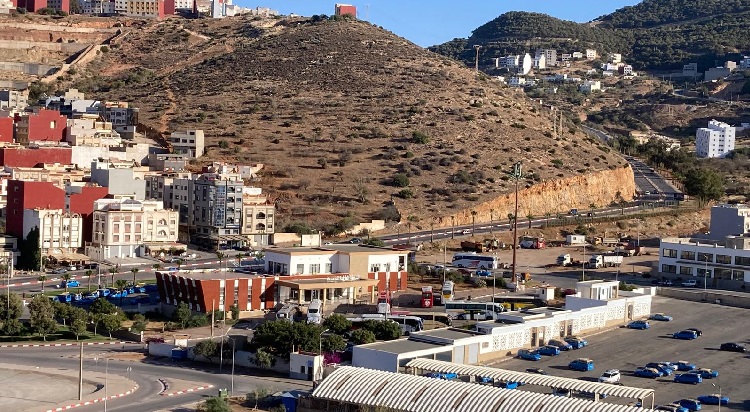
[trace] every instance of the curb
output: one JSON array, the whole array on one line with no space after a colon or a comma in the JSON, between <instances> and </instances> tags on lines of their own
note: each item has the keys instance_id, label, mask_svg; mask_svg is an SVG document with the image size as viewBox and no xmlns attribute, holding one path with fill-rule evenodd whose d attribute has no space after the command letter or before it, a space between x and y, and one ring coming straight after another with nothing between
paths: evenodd
<instances>
[{"instance_id":1,"label":"curb","mask_svg":"<svg viewBox=\"0 0 750 412\"><path fill-rule=\"evenodd\" d=\"M162 396L170 397L183 394L190 393L202 390L209 389L214 387L214 385L204 385L206 386L201 386L184 390L177 391L175 392L159 394Z\"/></svg>"},{"instance_id":2,"label":"curb","mask_svg":"<svg viewBox=\"0 0 750 412\"><path fill-rule=\"evenodd\" d=\"M65 406L47 410L44 412L57 412L71 409L84 406L92 405L98 403L106 401L104 400L119 398L134 393L138 389L138 385L135 385L133 388L125 392L114 395L109 395L105 397L98 398L90 401L81 402L74 404L65 405Z\"/></svg>"},{"instance_id":3,"label":"curb","mask_svg":"<svg viewBox=\"0 0 750 412\"><path fill-rule=\"evenodd\" d=\"M79 346L81 343L60 343L54 344L24 344L4 345L0 345L0 348L19 348L42 347L51 347L74 346ZM103 345L117 345L130 344L130 342L119 341L121 342L83 342L84 346Z\"/></svg>"}]
</instances>

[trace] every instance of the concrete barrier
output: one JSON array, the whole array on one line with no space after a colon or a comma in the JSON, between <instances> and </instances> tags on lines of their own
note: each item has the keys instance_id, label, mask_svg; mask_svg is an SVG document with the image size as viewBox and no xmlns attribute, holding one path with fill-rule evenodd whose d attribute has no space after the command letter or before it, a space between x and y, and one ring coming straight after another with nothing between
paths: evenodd
<instances>
[{"instance_id":1,"label":"concrete barrier","mask_svg":"<svg viewBox=\"0 0 750 412\"><path fill-rule=\"evenodd\" d=\"M657 291L657 295L678 299L699 302L706 302L741 308L750 308L750 293L736 292L732 291L695 289L665 288L660 287Z\"/></svg>"},{"instance_id":2,"label":"concrete barrier","mask_svg":"<svg viewBox=\"0 0 750 412\"><path fill-rule=\"evenodd\" d=\"M79 43L62 43L40 42L34 41L12 40L0 40L0 48L5 49L23 50L32 49L54 51L58 51L68 53L76 53L90 45L87 44Z\"/></svg>"},{"instance_id":3,"label":"concrete barrier","mask_svg":"<svg viewBox=\"0 0 750 412\"><path fill-rule=\"evenodd\" d=\"M9 22L5 21L0 24L0 27L8 27L28 30L43 31L57 32L80 33L114 32L118 30L117 28L102 28L76 27L55 25L39 24L29 23Z\"/></svg>"}]
</instances>

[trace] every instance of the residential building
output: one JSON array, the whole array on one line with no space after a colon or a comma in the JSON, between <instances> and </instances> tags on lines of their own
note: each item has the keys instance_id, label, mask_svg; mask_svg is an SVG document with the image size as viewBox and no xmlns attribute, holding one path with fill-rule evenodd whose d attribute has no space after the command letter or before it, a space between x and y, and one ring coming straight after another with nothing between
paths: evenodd
<instances>
[{"instance_id":1,"label":"residential building","mask_svg":"<svg viewBox=\"0 0 750 412\"><path fill-rule=\"evenodd\" d=\"M609 63L603 63L601 67L603 71L611 71L616 72L614 71L619 71L620 66L619 64Z\"/></svg>"},{"instance_id":2,"label":"residential building","mask_svg":"<svg viewBox=\"0 0 750 412\"><path fill-rule=\"evenodd\" d=\"M609 61L614 64L618 64L622 62L622 55L619 53L610 53L609 56Z\"/></svg>"},{"instance_id":3,"label":"residential building","mask_svg":"<svg viewBox=\"0 0 750 412\"><path fill-rule=\"evenodd\" d=\"M146 198L163 201L165 208L180 210L179 206L180 202L188 203L188 196L178 189L177 192L180 193L179 199L175 199L175 181L186 180L192 180L192 173L188 172L163 172L146 177Z\"/></svg>"},{"instance_id":4,"label":"residential building","mask_svg":"<svg viewBox=\"0 0 750 412\"><path fill-rule=\"evenodd\" d=\"M257 177L257 173L264 168L264 165L259 163L255 164L245 165L232 164L224 162L214 162L209 165L203 167L202 173L212 173L232 176L236 179L254 179Z\"/></svg>"},{"instance_id":5,"label":"residential building","mask_svg":"<svg viewBox=\"0 0 750 412\"><path fill-rule=\"evenodd\" d=\"M496 64L496 68L505 68L514 69L519 67L521 63L521 55L508 55L510 56L500 57L495 59Z\"/></svg>"},{"instance_id":6,"label":"residential building","mask_svg":"<svg viewBox=\"0 0 750 412\"><path fill-rule=\"evenodd\" d=\"M126 9L125 14L129 17L163 18L165 16L164 9L164 0L128 0L126 3Z\"/></svg>"},{"instance_id":7,"label":"residential building","mask_svg":"<svg viewBox=\"0 0 750 412\"><path fill-rule=\"evenodd\" d=\"M724 67L714 67L707 70L704 75L704 81L712 81L722 79L730 75L731 73L731 69Z\"/></svg>"},{"instance_id":8,"label":"residential building","mask_svg":"<svg viewBox=\"0 0 750 412\"><path fill-rule=\"evenodd\" d=\"M628 76L633 75L634 73L632 65L626 65L622 66L622 71L623 75Z\"/></svg>"},{"instance_id":9,"label":"residential building","mask_svg":"<svg viewBox=\"0 0 750 412\"><path fill-rule=\"evenodd\" d=\"M547 67L546 55L545 54L538 51L534 58L533 63L533 68L539 70L546 69Z\"/></svg>"},{"instance_id":10,"label":"residential building","mask_svg":"<svg viewBox=\"0 0 750 412\"><path fill-rule=\"evenodd\" d=\"M697 77L698 75L698 67L697 63L688 63L683 66L682 75L684 77Z\"/></svg>"},{"instance_id":11,"label":"residential building","mask_svg":"<svg viewBox=\"0 0 750 412\"><path fill-rule=\"evenodd\" d=\"M735 128L725 123L714 120L711 120L706 128L699 128L696 132L696 153L698 157L705 158L724 158L735 149Z\"/></svg>"},{"instance_id":12,"label":"residential building","mask_svg":"<svg viewBox=\"0 0 750 412\"><path fill-rule=\"evenodd\" d=\"M712 240L684 238L665 238L661 240L658 272L668 277L674 277L678 276L683 280L694 278L703 287L722 287L731 285L728 281L745 283L750 282L750 237L741 236L739 237L731 236L723 240Z\"/></svg>"},{"instance_id":13,"label":"residential building","mask_svg":"<svg viewBox=\"0 0 750 412\"><path fill-rule=\"evenodd\" d=\"M99 114L104 120L104 121L112 123L114 129L122 133L122 131L128 127L138 125L139 109L129 107L129 102L114 101L116 102L99 102L89 110L90 113ZM142 1L140 0L128 0L128 7L131 7L129 3L133 2L137 3ZM148 0L143 1L148 3Z\"/></svg>"},{"instance_id":14,"label":"residential building","mask_svg":"<svg viewBox=\"0 0 750 412\"><path fill-rule=\"evenodd\" d=\"M132 164L132 162L115 162L110 159L99 159L91 163L91 182L95 183L101 186L107 187L109 195L132 195L137 200L145 200L146 188L145 181L141 176L137 176Z\"/></svg>"},{"instance_id":15,"label":"residential building","mask_svg":"<svg viewBox=\"0 0 750 412\"><path fill-rule=\"evenodd\" d=\"M75 213L68 213L61 209L33 208L35 209L25 209L23 215L23 230L25 239L29 232L35 227L39 229L39 247L43 256L48 255L54 256L66 253L74 253L83 246L82 227L82 219L80 215Z\"/></svg>"},{"instance_id":16,"label":"residential building","mask_svg":"<svg viewBox=\"0 0 750 412\"><path fill-rule=\"evenodd\" d=\"M14 3L15 0L0 0L0 14L10 14L12 10L16 10L16 7Z\"/></svg>"},{"instance_id":17,"label":"residential building","mask_svg":"<svg viewBox=\"0 0 750 412\"><path fill-rule=\"evenodd\" d=\"M49 182L60 188L64 188L67 183L72 182L80 182L84 180L85 174L83 170L79 169L72 165L63 165L55 163L56 164L42 164L36 167L11 167L5 166L5 171L9 173L11 179L18 180L40 182Z\"/></svg>"},{"instance_id":18,"label":"residential building","mask_svg":"<svg viewBox=\"0 0 750 412\"><path fill-rule=\"evenodd\" d=\"M742 236L750 233L750 207L746 204L723 204L711 207L710 228L709 235L711 239L724 239L729 236Z\"/></svg>"},{"instance_id":19,"label":"residential building","mask_svg":"<svg viewBox=\"0 0 750 412\"><path fill-rule=\"evenodd\" d=\"M730 72L731 72L737 69L738 65L737 62L731 61L726 61L724 65L724 68L726 68L730 70Z\"/></svg>"},{"instance_id":20,"label":"residential building","mask_svg":"<svg viewBox=\"0 0 750 412\"><path fill-rule=\"evenodd\" d=\"M16 117L16 142L21 143L27 143L35 141L43 141L60 142L64 141L67 124L67 119L58 112L60 111L41 109L37 112Z\"/></svg>"},{"instance_id":21,"label":"residential building","mask_svg":"<svg viewBox=\"0 0 750 412\"><path fill-rule=\"evenodd\" d=\"M169 172L184 171L190 159L183 155L168 153L149 153L147 163L151 169Z\"/></svg>"},{"instance_id":22,"label":"residential building","mask_svg":"<svg viewBox=\"0 0 750 412\"><path fill-rule=\"evenodd\" d=\"M100 121L98 115L86 114L79 118L71 119L67 120L66 141L75 146L90 146L101 147L120 146L122 143L119 133L113 130L112 122Z\"/></svg>"},{"instance_id":23,"label":"residential building","mask_svg":"<svg viewBox=\"0 0 750 412\"><path fill-rule=\"evenodd\" d=\"M29 12L36 12L39 10L47 7L47 0L16 0L17 7L24 8Z\"/></svg>"},{"instance_id":24,"label":"residential building","mask_svg":"<svg viewBox=\"0 0 750 412\"><path fill-rule=\"evenodd\" d=\"M186 157L196 158L200 157L204 154L205 140L203 130L189 130L185 132L173 132L170 137L170 143L173 149L173 153L188 156Z\"/></svg>"},{"instance_id":25,"label":"residential building","mask_svg":"<svg viewBox=\"0 0 750 412\"><path fill-rule=\"evenodd\" d=\"M561 56L561 61L566 62L572 60L572 54L567 53L563 53Z\"/></svg>"},{"instance_id":26,"label":"residential building","mask_svg":"<svg viewBox=\"0 0 750 412\"><path fill-rule=\"evenodd\" d=\"M512 77L508 80L508 86L513 87L524 87L527 83L526 78L522 77L514 77L516 76Z\"/></svg>"},{"instance_id":27,"label":"residential building","mask_svg":"<svg viewBox=\"0 0 750 412\"><path fill-rule=\"evenodd\" d=\"M28 89L23 90L0 90L0 109L12 108L25 109L28 105Z\"/></svg>"},{"instance_id":28,"label":"residential building","mask_svg":"<svg viewBox=\"0 0 750 412\"><path fill-rule=\"evenodd\" d=\"M357 17L357 11L356 6L354 6L350 4L335 4L335 15L337 16L341 16L348 15L355 18Z\"/></svg>"},{"instance_id":29,"label":"residential building","mask_svg":"<svg viewBox=\"0 0 750 412\"><path fill-rule=\"evenodd\" d=\"M118 197L113 199L100 199L94 202L92 243L87 248L87 253L92 259L101 260L117 257L150 256L153 252L179 246L177 242L178 216L176 211L164 209L162 201L148 200L137 200L125 197Z\"/></svg>"},{"instance_id":30,"label":"residential building","mask_svg":"<svg viewBox=\"0 0 750 412\"><path fill-rule=\"evenodd\" d=\"M739 63L739 68L742 69L750 69L750 56L743 56Z\"/></svg>"},{"instance_id":31,"label":"residential building","mask_svg":"<svg viewBox=\"0 0 750 412\"><path fill-rule=\"evenodd\" d=\"M547 67L553 67L557 65L557 51L554 49L545 49L541 50L537 50L536 55L538 56L543 54L545 57L545 63Z\"/></svg>"},{"instance_id":32,"label":"residential building","mask_svg":"<svg viewBox=\"0 0 750 412\"><path fill-rule=\"evenodd\" d=\"M14 180L9 180L7 189L6 226L6 233L16 237L19 239L24 239L27 233L24 232L24 210L29 209L41 208L65 210L65 194L64 190L49 182L37 182Z\"/></svg>"},{"instance_id":33,"label":"residential building","mask_svg":"<svg viewBox=\"0 0 750 412\"><path fill-rule=\"evenodd\" d=\"M251 246L266 245L270 244L270 237L274 234L275 218L275 205L267 199L267 197L261 193L261 188L245 187L242 194L242 225L241 234L245 236Z\"/></svg>"},{"instance_id":34,"label":"residential building","mask_svg":"<svg viewBox=\"0 0 750 412\"><path fill-rule=\"evenodd\" d=\"M582 59L584 56L585 55L581 52L573 52L572 54L572 58L577 60L578 59Z\"/></svg>"},{"instance_id":35,"label":"residential building","mask_svg":"<svg viewBox=\"0 0 750 412\"><path fill-rule=\"evenodd\" d=\"M601 91L601 82L598 80L586 80L584 81L579 86L579 90L584 93L591 93L595 91Z\"/></svg>"},{"instance_id":36,"label":"residential building","mask_svg":"<svg viewBox=\"0 0 750 412\"><path fill-rule=\"evenodd\" d=\"M595 60L598 56L597 51L594 49L586 49L585 51L585 55L587 60Z\"/></svg>"},{"instance_id":37,"label":"residential building","mask_svg":"<svg viewBox=\"0 0 750 412\"><path fill-rule=\"evenodd\" d=\"M191 234L191 242L214 248L244 246L244 237L240 234L242 215L242 196L244 184L242 180L219 174L203 174L193 181L194 192L192 205L187 205L193 208L193 223L195 234Z\"/></svg>"},{"instance_id":38,"label":"residential building","mask_svg":"<svg viewBox=\"0 0 750 412\"><path fill-rule=\"evenodd\" d=\"M108 188L99 186L90 182L70 182L65 184L65 211L69 213L74 213L80 215L82 220L82 226L81 231L84 242L89 242L92 237L94 201L105 198L108 194Z\"/></svg>"},{"instance_id":39,"label":"residential building","mask_svg":"<svg viewBox=\"0 0 750 412\"><path fill-rule=\"evenodd\" d=\"M15 123L13 117L0 117L0 142L7 143L13 143L15 127Z\"/></svg>"},{"instance_id":40,"label":"residential building","mask_svg":"<svg viewBox=\"0 0 750 412\"><path fill-rule=\"evenodd\" d=\"M58 11L62 11L66 13L70 13L70 1L72 0L47 0L47 7L50 8L54 9ZM78 0L74 0L72 1L76 1Z\"/></svg>"}]
</instances>

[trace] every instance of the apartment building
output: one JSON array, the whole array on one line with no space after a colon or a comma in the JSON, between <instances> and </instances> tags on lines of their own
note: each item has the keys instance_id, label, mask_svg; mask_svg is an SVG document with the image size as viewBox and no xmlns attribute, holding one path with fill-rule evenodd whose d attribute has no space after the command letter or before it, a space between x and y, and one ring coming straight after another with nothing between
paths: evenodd
<instances>
[{"instance_id":1,"label":"apartment building","mask_svg":"<svg viewBox=\"0 0 750 412\"><path fill-rule=\"evenodd\" d=\"M539 70L546 69L548 65L546 60L546 56L544 53L540 53L538 52L534 58L533 63L533 68Z\"/></svg>"},{"instance_id":2,"label":"apartment building","mask_svg":"<svg viewBox=\"0 0 750 412\"><path fill-rule=\"evenodd\" d=\"M34 208L24 210L23 219L24 240L35 227L39 229L39 245L42 255L58 255L66 253L75 253L79 248L83 246L82 227L83 226L82 217L76 213L68 213L61 209Z\"/></svg>"},{"instance_id":3,"label":"apartment building","mask_svg":"<svg viewBox=\"0 0 750 412\"><path fill-rule=\"evenodd\" d=\"M205 139L203 130L189 130L185 132L173 132L170 137L170 143L175 154L180 154L188 157L195 158L201 157L204 153L205 147Z\"/></svg>"},{"instance_id":4,"label":"apartment building","mask_svg":"<svg viewBox=\"0 0 750 412\"><path fill-rule=\"evenodd\" d=\"M587 60L595 60L598 56L598 54L596 50L594 49L586 49L585 52L585 56Z\"/></svg>"},{"instance_id":5,"label":"apartment building","mask_svg":"<svg viewBox=\"0 0 750 412\"><path fill-rule=\"evenodd\" d=\"M723 204L711 207L710 228L710 239L723 239L729 236L741 236L750 233L750 206L743 204Z\"/></svg>"},{"instance_id":6,"label":"apartment building","mask_svg":"<svg viewBox=\"0 0 750 412\"><path fill-rule=\"evenodd\" d=\"M249 244L253 246L264 245L268 245L272 242L270 238L274 231L275 205L271 202L262 193L260 188L248 187L244 187L242 197L242 225L241 234L245 236Z\"/></svg>"},{"instance_id":7,"label":"apartment building","mask_svg":"<svg viewBox=\"0 0 750 412\"><path fill-rule=\"evenodd\" d=\"M146 199L146 185L142 175L136 172L133 166L132 162L116 162L110 159L98 159L91 163L91 181L101 186L107 187L110 195L132 195L135 199L142 200Z\"/></svg>"},{"instance_id":8,"label":"apartment building","mask_svg":"<svg viewBox=\"0 0 750 412\"><path fill-rule=\"evenodd\" d=\"M658 270L660 274L670 277L679 277L683 280L694 278L700 286L709 287L721 287L725 281L750 283L750 237L744 236L730 236L722 240L712 240L684 238L665 238L661 239Z\"/></svg>"},{"instance_id":9,"label":"apartment building","mask_svg":"<svg viewBox=\"0 0 750 412\"><path fill-rule=\"evenodd\" d=\"M118 132L114 131L112 122L100 121L98 115L86 114L81 117L67 120L66 139L72 146L83 146L106 147L121 146L122 140Z\"/></svg>"},{"instance_id":10,"label":"apartment building","mask_svg":"<svg viewBox=\"0 0 750 412\"><path fill-rule=\"evenodd\" d=\"M163 18L165 15L165 7L164 0L128 0L126 4L126 9L124 14L129 17Z\"/></svg>"},{"instance_id":11,"label":"apartment building","mask_svg":"<svg viewBox=\"0 0 750 412\"><path fill-rule=\"evenodd\" d=\"M597 91L601 91L601 82L598 80L586 80L579 85L579 90L583 93L591 93Z\"/></svg>"},{"instance_id":12,"label":"apartment building","mask_svg":"<svg viewBox=\"0 0 750 412\"><path fill-rule=\"evenodd\" d=\"M725 123L714 120L711 120L706 128L699 128L696 132L696 155L701 158L724 158L735 149L735 128Z\"/></svg>"},{"instance_id":13,"label":"apartment building","mask_svg":"<svg viewBox=\"0 0 750 412\"><path fill-rule=\"evenodd\" d=\"M34 141L45 141L60 142L64 140L65 136L65 130L67 126L67 121L66 117L62 116L59 111L43 109L41 109L34 113L21 115L16 117L16 142L21 143L28 143Z\"/></svg>"},{"instance_id":14,"label":"apartment building","mask_svg":"<svg viewBox=\"0 0 750 412\"><path fill-rule=\"evenodd\" d=\"M0 109L12 108L25 109L28 105L28 90L0 90Z\"/></svg>"},{"instance_id":15,"label":"apartment building","mask_svg":"<svg viewBox=\"0 0 750 412\"><path fill-rule=\"evenodd\" d=\"M191 242L201 244L209 247L228 248L244 246L245 238L240 233L242 217L242 196L244 184L242 180L230 176L218 174L203 174L193 181L194 192L193 197L193 224L194 235L191 234Z\"/></svg>"},{"instance_id":16,"label":"apartment building","mask_svg":"<svg viewBox=\"0 0 750 412\"><path fill-rule=\"evenodd\" d=\"M60 188L64 188L67 183L74 182L79 182L83 181L86 174L82 169L79 169L72 165L63 165L56 163L54 164L44 164L40 167L5 167L5 171L9 173L11 179L27 181L42 182L49 182Z\"/></svg>"},{"instance_id":17,"label":"apartment building","mask_svg":"<svg viewBox=\"0 0 750 412\"><path fill-rule=\"evenodd\" d=\"M94 259L101 260L113 257L131 257L148 255L150 251L164 250L177 246L178 216L176 211L164 209L162 202L154 200L137 200L125 197L118 197L113 199L101 199L94 202L92 243L87 248L87 254Z\"/></svg>"},{"instance_id":18,"label":"apartment building","mask_svg":"<svg viewBox=\"0 0 750 412\"><path fill-rule=\"evenodd\" d=\"M131 108L128 102L123 102L118 101L114 102L100 102L89 110L94 114L98 114L107 122L112 123L114 129L119 132L123 129L129 126L135 126L138 124L139 110L138 108ZM130 8L131 0L128 0L128 7Z\"/></svg>"}]
</instances>

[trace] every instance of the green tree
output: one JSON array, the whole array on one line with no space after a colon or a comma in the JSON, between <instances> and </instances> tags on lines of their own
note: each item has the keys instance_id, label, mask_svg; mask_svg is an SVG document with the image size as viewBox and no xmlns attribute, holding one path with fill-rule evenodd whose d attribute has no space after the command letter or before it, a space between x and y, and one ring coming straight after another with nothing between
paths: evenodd
<instances>
[{"instance_id":1,"label":"green tree","mask_svg":"<svg viewBox=\"0 0 750 412\"><path fill-rule=\"evenodd\" d=\"M724 179L716 172L712 170L698 167L689 170L685 175L684 183L687 193L698 198L702 205L710 201L718 200L725 194L725 186Z\"/></svg>"},{"instance_id":2,"label":"green tree","mask_svg":"<svg viewBox=\"0 0 750 412\"><path fill-rule=\"evenodd\" d=\"M254 403L254 409L257 410L259 405L259 402L264 399L270 395L270 393L268 389L261 387L255 387L252 392L248 393L246 396L246 401L249 403Z\"/></svg>"},{"instance_id":3,"label":"green tree","mask_svg":"<svg viewBox=\"0 0 750 412\"><path fill-rule=\"evenodd\" d=\"M44 294L45 284L47 277L46 275L40 275L37 279L41 284L41 290L42 294Z\"/></svg>"},{"instance_id":4,"label":"green tree","mask_svg":"<svg viewBox=\"0 0 750 412\"><path fill-rule=\"evenodd\" d=\"M93 314L112 314L117 312L117 307L113 304L103 297L100 297L93 302L88 311Z\"/></svg>"},{"instance_id":5,"label":"green tree","mask_svg":"<svg viewBox=\"0 0 750 412\"><path fill-rule=\"evenodd\" d=\"M267 369L275 366L276 362L276 357L272 354L263 348L257 348L255 355L250 358L250 361L257 366L263 369Z\"/></svg>"},{"instance_id":6,"label":"green tree","mask_svg":"<svg viewBox=\"0 0 750 412\"><path fill-rule=\"evenodd\" d=\"M85 275L87 278L87 291L90 292L91 290L91 279L94 274L93 270L89 270L91 269L85 271Z\"/></svg>"},{"instance_id":7,"label":"green tree","mask_svg":"<svg viewBox=\"0 0 750 412\"><path fill-rule=\"evenodd\" d=\"M186 302L179 302L175 311L173 315L173 320L178 323L183 330L185 328L192 315L192 312Z\"/></svg>"},{"instance_id":8,"label":"green tree","mask_svg":"<svg viewBox=\"0 0 750 412\"><path fill-rule=\"evenodd\" d=\"M352 327L352 322L342 315L334 313L328 317L323 321L323 327L333 333L337 335L341 335L349 331Z\"/></svg>"},{"instance_id":9,"label":"green tree","mask_svg":"<svg viewBox=\"0 0 750 412\"><path fill-rule=\"evenodd\" d=\"M112 332L119 330L121 328L123 319L122 314L118 313L111 314L103 315L102 314L101 321L102 326L108 334L111 339L112 336Z\"/></svg>"},{"instance_id":10,"label":"green tree","mask_svg":"<svg viewBox=\"0 0 750 412\"><path fill-rule=\"evenodd\" d=\"M142 332L146 329L149 322L147 318L143 314L138 313L133 316L133 322L131 327L131 331L138 333Z\"/></svg>"},{"instance_id":11,"label":"green tree","mask_svg":"<svg viewBox=\"0 0 750 412\"><path fill-rule=\"evenodd\" d=\"M363 328L371 331L375 336L379 340L392 340L397 339L402 336L402 331L400 325L394 322L377 321L373 320L369 320L364 322Z\"/></svg>"},{"instance_id":12,"label":"green tree","mask_svg":"<svg viewBox=\"0 0 750 412\"><path fill-rule=\"evenodd\" d=\"M208 359L212 364L213 358L219 355L219 344L215 341L211 339L206 339L198 342L193 348L193 352L195 356L202 356Z\"/></svg>"},{"instance_id":13,"label":"green tree","mask_svg":"<svg viewBox=\"0 0 750 412\"><path fill-rule=\"evenodd\" d=\"M18 320L23 313L23 303L20 297L14 293L8 294L4 294L0 295L0 324L2 324L2 330L5 335L13 336L21 332L20 323Z\"/></svg>"},{"instance_id":14,"label":"green tree","mask_svg":"<svg viewBox=\"0 0 750 412\"><path fill-rule=\"evenodd\" d=\"M410 182L408 177L406 174L402 173L397 173L399 174L394 175L392 179L392 184L397 187L405 187L409 186Z\"/></svg>"},{"instance_id":15,"label":"green tree","mask_svg":"<svg viewBox=\"0 0 750 412\"><path fill-rule=\"evenodd\" d=\"M63 325L67 325L67 320L70 316L72 312L73 307L69 304L57 301L53 301L52 304L54 312L54 317L62 321Z\"/></svg>"},{"instance_id":16,"label":"green tree","mask_svg":"<svg viewBox=\"0 0 750 412\"><path fill-rule=\"evenodd\" d=\"M239 307L235 304L234 304L230 306L230 310L231 314L233 320L237 320L239 319L240 311Z\"/></svg>"},{"instance_id":17,"label":"green tree","mask_svg":"<svg viewBox=\"0 0 750 412\"><path fill-rule=\"evenodd\" d=\"M123 304L124 294L123 292L127 285L127 281L123 279L118 279L115 283L116 290L117 289L120 293L120 306L122 307Z\"/></svg>"},{"instance_id":18,"label":"green tree","mask_svg":"<svg viewBox=\"0 0 750 412\"><path fill-rule=\"evenodd\" d=\"M87 328L88 313L84 309L80 308L73 308L69 316L69 330L76 336L76 340L79 340L79 336L86 332Z\"/></svg>"},{"instance_id":19,"label":"green tree","mask_svg":"<svg viewBox=\"0 0 750 412\"><path fill-rule=\"evenodd\" d=\"M41 251L39 247L39 239L40 233L38 227L33 227L24 240L20 242L19 248L21 253L20 257L18 259L18 268L26 270L38 270L41 266Z\"/></svg>"},{"instance_id":20,"label":"green tree","mask_svg":"<svg viewBox=\"0 0 750 412\"><path fill-rule=\"evenodd\" d=\"M220 397L211 397L202 403L198 408L199 411L204 412L232 412L231 408L227 399Z\"/></svg>"},{"instance_id":21,"label":"green tree","mask_svg":"<svg viewBox=\"0 0 750 412\"><path fill-rule=\"evenodd\" d=\"M139 271L139 269L137 268L131 268L131 270L130 270L133 275L133 283L131 283L135 286L137 283L137 275Z\"/></svg>"},{"instance_id":22,"label":"green tree","mask_svg":"<svg viewBox=\"0 0 750 412\"><path fill-rule=\"evenodd\" d=\"M71 274L67 273L64 273L61 277L63 280L64 287L66 293L68 290L68 284L72 277L71 278Z\"/></svg>"},{"instance_id":23,"label":"green tree","mask_svg":"<svg viewBox=\"0 0 750 412\"><path fill-rule=\"evenodd\" d=\"M324 330L319 325L301 322L292 323L285 320L277 320L263 323L256 328L250 344L251 349L256 350L262 347L270 353L288 360L293 348L304 351L317 352L319 344L320 333Z\"/></svg>"},{"instance_id":24,"label":"green tree","mask_svg":"<svg viewBox=\"0 0 750 412\"><path fill-rule=\"evenodd\" d=\"M54 318L54 309L50 299L43 295L37 295L29 304L28 306L30 314L30 322L32 327L36 333L43 337L43 340L46 341L46 337L50 334L56 332L58 325Z\"/></svg>"},{"instance_id":25,"label":"green tree","mask_svg":"<svg viewBox=\"0 0 750 412\"><path fill-rule=\"evenodd\" d=\"M352 332L352 336L351 338L352 342L358 345L363 344L372 343L376 341L376 336L372 331L365 329L357 329Z\"/></svg>"},{"instance_id":26,"label":"green tree","mask_svg":"<svg viewBox=\"0 0 750 412\"><path fill-rule=\"evenodd\" d=\"M346 342L342 336L334 334L331 334L323 337L320 343L321 350L324 352L330 352L343 351L346 347Z\"/></svg>"},{"instance_id":27,"label":"green tree","mask_svg":"<svg viewBox=\"0 0 750 412\"><path fill-rule=\"evenodd\" d=\"M111 286L114 287L115 283L115 276L118 272L118 268L117 267L113 267L109 269L109 271L111 275ZM105 282L106 284L106 281Z\"/></svg>"},{"instance_id":28,"label":"green tree","mask_svg":"<svg viewBox=\"0 0 750 412\"><path fill-rule=\"evenodd\" d=\"M535 216L533 214L529 213L528 213L526 217L528 221L528 228L531 229L532 227L532 220L533 220Z\"/></svg>"}]
</instances>

